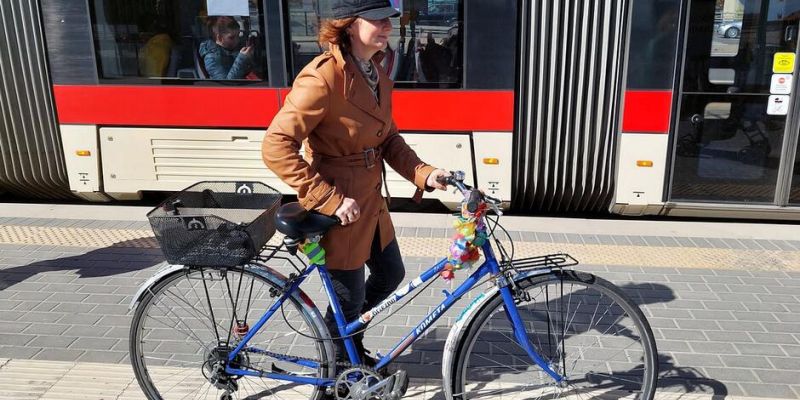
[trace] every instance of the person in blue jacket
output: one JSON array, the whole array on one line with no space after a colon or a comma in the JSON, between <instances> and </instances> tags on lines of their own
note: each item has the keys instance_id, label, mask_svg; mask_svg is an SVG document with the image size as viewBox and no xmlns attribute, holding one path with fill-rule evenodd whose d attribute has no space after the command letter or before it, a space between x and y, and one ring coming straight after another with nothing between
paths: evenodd
<instances>
[{"instance_id":1,"label":"person in blue jacket","mask_svg":"<svg viewBox=\"0 0 800 400\"><path fill-rule=\"evenodd\" d=\"M199 53L210 79L222 80L245 79L246 75L252 70L253 46L240 46L240 25L233 17L221 16L210 21L211 38L200 44Z\"/></svg>"}]
</instances>

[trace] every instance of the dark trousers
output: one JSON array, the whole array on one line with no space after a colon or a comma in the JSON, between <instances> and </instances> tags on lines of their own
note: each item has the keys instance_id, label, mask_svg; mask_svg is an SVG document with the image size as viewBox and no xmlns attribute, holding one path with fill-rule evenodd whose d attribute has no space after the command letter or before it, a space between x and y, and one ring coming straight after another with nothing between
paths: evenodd
<instances>
[{"instance_id":1,"label":"dark trousers","mask_svg":"<svg viewBox=\"0 0 800 400\"><path fill-rule=\"evenodd\" d=\"M393 240L385 249L381 250L379 236L376 231L371 247L370 259L366 263L370 271L370 275L365 284L365 267L354 270L328 270L345 319L349 322L353 321L364 312L377 305L396 289L403 280L405 275L405 271L397 240ZM326 324L332 337L341 337L331 308L329 305L325 318ZM334 340L338 360L348 359L342 340ZM363 332L353 336L356 346L363 351Z\"/></svg>"}]
</instances>

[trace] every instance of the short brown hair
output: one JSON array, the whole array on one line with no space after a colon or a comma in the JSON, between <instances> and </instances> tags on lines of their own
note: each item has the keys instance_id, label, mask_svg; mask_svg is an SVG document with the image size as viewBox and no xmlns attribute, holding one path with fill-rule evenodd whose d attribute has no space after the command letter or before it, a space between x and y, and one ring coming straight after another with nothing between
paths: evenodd
<instances>
[{"instance_id":1,"label":"short brown hair","mask_svg":"<svg viewBox=\"0 0 800 400\"><path fill-rule=\"evenodd\" d=\"M349 18L335 19L327 19L323 20L320 26L318 40L319 44L324 47L329 47L329 44L336 44L344 51L349 51L350 47L350 39L345 29L350 26L358 17L347 17Z\"/></svg>"},{"instance_id":2,"label":"short brown hair","mask_svg":"<svg viewBox=\"0 0 800 400\"><path fill-rule=\"evenodd\" d=\"M217 17L211 17L208 22L210 33L212 38L216 39L216 36L228 33L240 31L241 27L234 17L227 16L221 16Z\"/></svg>"}]
</instances>

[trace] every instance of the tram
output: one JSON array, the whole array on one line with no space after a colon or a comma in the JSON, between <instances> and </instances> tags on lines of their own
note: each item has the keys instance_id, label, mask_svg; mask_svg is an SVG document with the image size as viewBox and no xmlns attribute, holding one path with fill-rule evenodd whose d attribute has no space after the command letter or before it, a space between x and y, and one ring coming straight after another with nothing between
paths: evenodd
<instances>
[{"instance_id":1,"label":"tram","mask_svg":"<svg viewBox=\"0 0 800 400\"><path fill-rule=\"evenodd\" d=\"M393 107L396 126L422 159L436 166L467 171L468 181L503 199L512 210L526 212L609 212L626 215L677 215L785 219L800 219L799 106L793 101L797 83L794 79L800 0L618 0L614 1L428 0L393 0L402 15L392 21L394 30L382 65L394 81ZM265 128L280 108L298 70L323 50L315 40L319 24L330 12L330 0L27 0L0 4L7 54L0 58L4 125L0 191L45 198L76 196L92 201L138 198L145 191L174 191L200 180L260 180L289 194L290 190L261 163L260 148ZM204 50L221 22L234 23L239 45L228 54L235 58L242 47L250 48L246 69L239 75L218 75L206 65ZM414 189L390 170L387 179L393 197L411 197ZM453 193L436 193L437 199L452 206L458 199Z\"/></svg>"}]
</instances>

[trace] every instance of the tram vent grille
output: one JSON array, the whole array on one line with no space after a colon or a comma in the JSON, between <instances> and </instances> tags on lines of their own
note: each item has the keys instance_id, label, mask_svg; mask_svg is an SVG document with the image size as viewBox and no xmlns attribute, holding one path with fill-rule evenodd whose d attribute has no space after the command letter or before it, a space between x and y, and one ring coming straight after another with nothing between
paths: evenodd
<instances>
[{"instance_id":1,"label":"tram vent grille","mask_svg":"<svg viewBox=\"0 0 800 400\"><path fill-rule=\"evenodd\" d=\"M38 1L1 1L0 6L0 46L3 50L0 54L0 148L0 192L6 191L17 195L44 198L65 198L70 197L67 177L61 142L58 133L45 53L45 45Z\"/></svg>"},{"instance_id":2,"label":"tram vent grille","mask_svg":"<svg viewBox=\"0 0 800 400\"><path fill-rule=\"evenodd\" d=\"M520 60L521 76L517 108L518 122L516 134L513 206L518 209L554 212L606 211L612 199L617 123L619 113L621 75L629 1L570 0L566 2L547 0L522 3L522 25L531 28L522 30Z\"/></svg>"}]
</instances>

